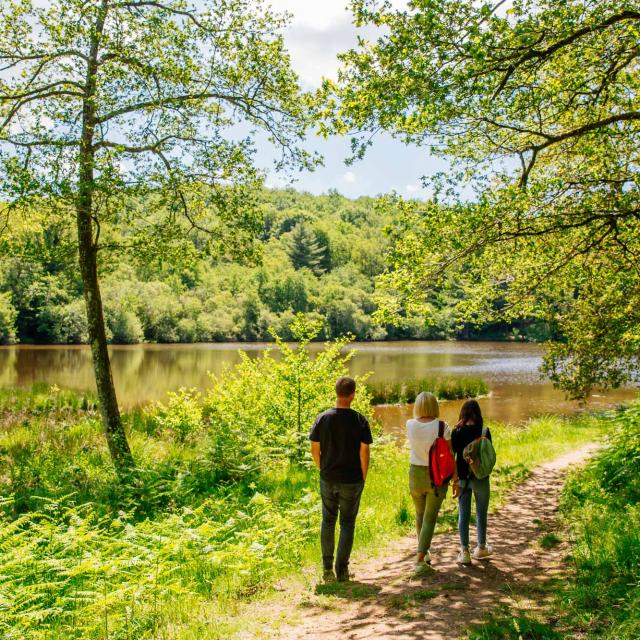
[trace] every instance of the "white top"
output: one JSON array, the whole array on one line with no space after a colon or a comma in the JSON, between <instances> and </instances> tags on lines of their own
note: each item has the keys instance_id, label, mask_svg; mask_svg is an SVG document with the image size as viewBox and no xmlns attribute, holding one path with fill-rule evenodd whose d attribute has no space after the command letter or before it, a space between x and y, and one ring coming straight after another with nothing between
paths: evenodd
<instances>
[{"instance_id":1,"label":"white top","mask_svg":"<svg viewBox=\"0 0 640 640\"><path fill-rule=\"evenodd\" d=\"M428 457L430 448L438 436L438 429L440 420L436 419L428 422L422 422L413 418L407 421L406 425L408 438L411 449L410 463L415 465L428 466L429 462ZM445 421L445 426L443 435L446 440L451 440L451 430Z\"/></svg>"}]
</instances>

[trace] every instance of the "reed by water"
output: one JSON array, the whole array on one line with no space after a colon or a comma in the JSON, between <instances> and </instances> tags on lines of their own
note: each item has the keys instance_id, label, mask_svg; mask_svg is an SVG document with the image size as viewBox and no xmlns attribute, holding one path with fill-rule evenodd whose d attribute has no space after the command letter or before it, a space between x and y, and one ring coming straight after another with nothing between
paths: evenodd
<instances>
[{"instance_id":1,"label":"reed by water","mask_svg":"<svg viewBox=\"0 0 640 640\"><path fill-rule=\"evenodd\" d=\"M376 405L387 404L398 404L413 403L417 395L423 391L431 392L439 399L448 400L477 397L488 394L489 390L488 386L484 380L471 377L426 377L406 380L402 382L391 382L367 383L367 389L371 397L372 404Z\"/></svg>"}]
</instances>

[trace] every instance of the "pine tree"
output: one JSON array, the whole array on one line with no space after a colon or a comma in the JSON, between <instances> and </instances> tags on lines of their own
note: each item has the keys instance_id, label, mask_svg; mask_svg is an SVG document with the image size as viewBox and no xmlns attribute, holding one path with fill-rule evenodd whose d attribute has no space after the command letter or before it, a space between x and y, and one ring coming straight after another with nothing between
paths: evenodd
<instances>
[{"instance_id":1,"label":"pine tree","mask_svg":"<svg viewBox=\"0 0 640 640\"><path fill-rule=\"evenodd\" d=\"M300 222L291 231L288 253L293 266L297 270L304 268L308 268L316 275L321 275L326 270L323 265L326 255L326 247L321 246L314 232L304 222Z\"/></svg>"}]
</instances>

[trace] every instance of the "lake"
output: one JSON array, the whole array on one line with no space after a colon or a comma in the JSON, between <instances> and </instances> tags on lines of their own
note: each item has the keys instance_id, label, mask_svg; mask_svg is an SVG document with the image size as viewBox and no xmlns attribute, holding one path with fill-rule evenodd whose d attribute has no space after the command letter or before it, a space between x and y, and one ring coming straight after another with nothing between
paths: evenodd
<instances>
[{"instance_id":1,"label":"lake","mask_svg":"<svg viewBox=\"0 0 640 640\"><path fill-rule=\"evenodd\" d=\"M546 380L541 379L538 370L544 349L537 344L494 342L409 341L378 343L355 343L356 354L351 363L351 371L356 374L372 372L371 380L399 381L409 378L436 376L471 376L484 378L491 389L490 397L480 399L484 414L488 419L516 423L543 413L572 413L584 408L579 403L569 401ZM110 347L114 379L121 405L127 407L164 399L166 392L182 387L206 389L209 381L208 372L217 373L239 361L239 348L255 357L269 345L263 344L239 344L142 345L115 345ZM87 346L21 346L0 348L0 386L30 387L34 382L41 381L81 391L94 389L90 350ZM586 409L606 408L634 398L637 392L632 389L623 389L590 396ZM388 406L375 409L386 428L392 431L402 430L411 407ZM449 422L455 422L461 401L450 401L442 403L442 417ZM321 349L323 345L312 345L312 349Z\"/></svg>"}]
</instances>

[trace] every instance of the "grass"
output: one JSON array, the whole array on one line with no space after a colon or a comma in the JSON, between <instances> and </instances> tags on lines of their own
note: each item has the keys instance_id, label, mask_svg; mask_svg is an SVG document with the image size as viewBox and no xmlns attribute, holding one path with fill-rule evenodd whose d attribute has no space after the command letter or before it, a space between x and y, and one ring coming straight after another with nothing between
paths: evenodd
<instances>
[{"instance_id":1,"label":"grass","mask_svg":"<svg viewBox=\"0 0 640 640\"><path fill-rule=\"evenodd\" d=\"M596 419L607 434L607 445L584 469L576 470L566 483L561 503L562 524L572 545L567 559L568 571L566 576L547 585L553 592L554 598L546 608L535 616L526 611L505 607L496 610L482 623L469 631L468 640L519 640L527 638L544 640L577 636L586 640L634 640L640 637L640 476L640 402L627 408ZM551 548L562 541L556 533L548 532L538 541L543 548ZM520 590L520 595L527 591L525 585Z\"/></svg>"},{"instance_id":2,"label":"grass","mask_svg":"<svg viewBox=\"0 0 640 640\"><path fill-rule=\"evenodd\" d=\"M370 383L366 385L374 405L387 404L398 404L413 403L417 395L422 391L429 391L439 398L449 400L486 395L489 390L487 385L482 379L472 378L444 377L446 378L431 378L411 379L401 383Z\"/></svg>"},{"instance_id":3,"label":"grass","mask_svg":"<svg viewBox=\"0 0 640 640\"><path fill-rule=\"evenodd\" d=\"M334 581L332 582L318 584L315 589L316 596L317 595L351 599L363 599L375 596L382 588L372 585L354 582L342 582Z\"/></svg>"},{"instance_id":4,"label":"grass","mask_svg":"<svg viewBox=\"0 0 640 640\"><path fill-rule=\"evenodd\" d=\"M539 543L542 548L546 550L554 547L561 543L561 539L556 533L551 532L545 534L540 538Z\"/></svg>"},{"instance_id":5,"label":"grass","mask_svg":"<svg viewBox=\"0 0 640 640\"><path fill-rule=\"evenodd\" d=\"M529 613L512 611L506 607L497 607L481 624L472 625L467 634L468 640L562 640L565 636L555 630L548 624L538 620Z\"/></svg>"},{"instance_id":6,"label":"grass","mask_svg":"<svg viewBox=\"0 0 640 640\"><path fill-rule=\"evenodd\" d=\"M134 486L122 486L114 475L95 408L95 399L37 386L32 392L0 391L0 495L11 496L0 503L0 636L9 640L47 640L56 638L140 639L232 638L238 631L254 632L257 623L243 605L264 594L277 579L299 574L304 566L319 566L318 529L320 514L316 472L303 465L282 462L234 476L223 475L203 433L185 437L177 426L163 432L145 411L135 411L124 416L132 447L141 468ZM499 461L492 479L492 507L500 503L513 484L523 480L534 466L600 436L604 426L595 418L564 419L551 417L534 420L524 427L492 425ZM355 544L358 553L379 553L388 539L413 529L413 510L407 491L408 452L390 439L378 438L372 453L372 465L359 514ZM454 526L455 502L448 498L439 526ZM370 597L356 585L347 597ZM329 598L341 597L338 592L324 594Z\"/></svg>"},{"instance_id":7,"label":"grass","mask_svg":"<svg viewBox=\"0 0 640 640\"><path fill-rule=\"evenodd\" d=\"M564 615L567 625L589 638L628 640L640 638L640 480L638 473L640 466L640 404L634 404L628 411L613 413L608 420L608 445L585 470L574 475L567 484L561 506L566 526L571 529L573 544L571 559L575 576L568 583L559 602L559 610Z\"/></svg>"}]
</instances>

